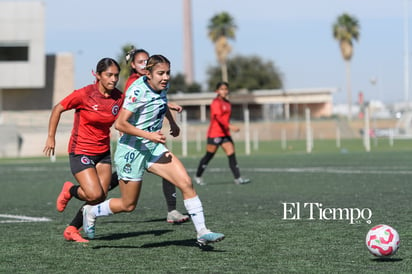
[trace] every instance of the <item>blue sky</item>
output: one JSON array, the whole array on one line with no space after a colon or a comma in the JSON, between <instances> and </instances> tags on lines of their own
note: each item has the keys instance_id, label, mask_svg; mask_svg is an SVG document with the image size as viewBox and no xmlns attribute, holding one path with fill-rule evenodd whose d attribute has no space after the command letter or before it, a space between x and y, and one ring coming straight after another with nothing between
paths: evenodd
<instances>
[{"instance_id":1,"label":"blue sky","mask_svg":"<svg viewBox=\"0 0 412 274\"><path fill-rule=\"evenodd\" d=\"M354 55L351 63L352 73L352 98L356 102L358 92L363 91L366 100L381 100L387 102L397 102L405 99L404 84L404 0L256 0L252 1L236 0L192 0L192 13L194 52L195 81L204 84L207 67L216 65L213 45L207 36L207 26L211 17L220 12L225 11L232 15L237 26L236 40L231 42L232 55L257 55L266 60L272 61L282 73L286 89L331 87L339 89L334 96L334 103L346 103L346 86L345 67L337 42L332 37L332 25L338 16L345 12L357 18L361 26L359 42L354 44ZM43 0L46 7L46 53L71 52L75 57L75 81L76 89L93 81L91 71L101 57L117 57L123 44L130 43L147 50L152 54L163 54L172 61L172 73L183 72L183 11L182 0L153 0L149 1L127 0L114 1L102 0ZM377 80L375 86L370 82L373 77ZM412 6L409 2L409 15Z\"/></svg>"}]
</instances>

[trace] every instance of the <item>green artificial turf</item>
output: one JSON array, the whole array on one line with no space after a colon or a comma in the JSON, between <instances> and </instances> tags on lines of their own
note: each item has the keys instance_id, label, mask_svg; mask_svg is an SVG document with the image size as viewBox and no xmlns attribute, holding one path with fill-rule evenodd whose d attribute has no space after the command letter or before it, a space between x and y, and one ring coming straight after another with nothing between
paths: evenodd
<instances>
[{"instance_id":1,"label":"green artificial turf","mask_svg":"<svg viewBox=\"0 0 412 274\"><path fill-rule=\"evenodd\" d=\"M238 161L243 175L252 179L253 183L245 185L234 185L227 160L221 152L213 159L203 177L208 185L195 187L203 203L207 225L210 229L226 234L226 240L202 249L195 245L195 232L191 221L177 226L166 223L166 205L163 197L161 179L151 174L146 174L140 199L136 211L98 219L95 239L85 244L64 241L62 232L83 202L72 199L63 214L55 211L55 200L65 180L74 180L70 172L67 157L61 157L53 164L45 158L19 159L0 159L0 273L294 273L412 273L411 224L412 162L411 141L395 141L394 147L380 139L378 144L372 143L371 152L365 152L360 140L343 140L339 149L332 141L316 141L312 154L305 153L305 141L290 142L286 150L282 150L280 142L261 143L258 149L252 149L250 157L245 155L242 143L237 143ZM400 234L401 246L397 254L390 258L380 259L371 255L365 245L365 235L371 227L383 223L393 226ZM372 214L370 220L358 219L351 224L349 219L320 219L319 209L314 210L310 219L308 208L303 208L303 203L322 204L322 210L328 208L369 209ZM203 152L197 152L192 145L189 149L189 156L181 158L191 177ZM301 205L300 218L292 219L293 210L285 219L285 206ZM178 193L178 210L185 212L180 193ZM22 222L16 215L38 218L31 221ZM110 192L110 197L119 197L119 189ZM172 149L178 154L179 145L175 144Z\"/></svg>"}]
</instances>

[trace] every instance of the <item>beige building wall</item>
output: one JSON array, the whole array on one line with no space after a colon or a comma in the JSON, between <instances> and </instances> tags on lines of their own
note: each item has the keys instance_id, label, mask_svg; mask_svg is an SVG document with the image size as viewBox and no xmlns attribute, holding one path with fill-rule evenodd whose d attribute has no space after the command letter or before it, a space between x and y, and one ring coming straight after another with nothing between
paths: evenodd
<instances>
[{"instance_id":1,"label":"beige building wall","mask_svg":"<svg viewBox=\"0 0 412 274\"><path fill-rule=\"evenodd\" d=\"M74 90L74 61L73 54L69 53L60 53L56 55L55 60L54 75L53 96L52 105L54 106L59 102L66 96Z\"/></svg>"},{"instance_id":2,"label":"beige building wall","mask_svg":"<svg viewBox=\"0 0 412 274\"><path fill-rule=\"evenodd\" d=\"M47 135L48 121L52 107L56 104L64 97L74 90L74 59L72 54L64 53L63 54L51 55L45 57L47 65L46 68L47 72L46 87L42 89L3 90L4 107L8 108L0 113L1 118L0 125L0 157L21 157L41 156L44 145ZM73 111L68 111L63 114L60 121L56 138L57 147L55 152L59 155L63 155L67 154L67 145L70 134L73 121Z\"/></svg>"},{"instance_id":3,"label":"beige building wall","mask_svg":"<svg viewBox=\"0 0 412 274\"><path fill-rule=\"evenodd\" d=\"M44 88L12 88L0 90L2 94L2 111L43 110L49 110L66 95L73 91L74 87L74 59L72 53L58 53L60 54L44 56L46 65L45 70L46 79Z\"/></svg>"}]
</instances>

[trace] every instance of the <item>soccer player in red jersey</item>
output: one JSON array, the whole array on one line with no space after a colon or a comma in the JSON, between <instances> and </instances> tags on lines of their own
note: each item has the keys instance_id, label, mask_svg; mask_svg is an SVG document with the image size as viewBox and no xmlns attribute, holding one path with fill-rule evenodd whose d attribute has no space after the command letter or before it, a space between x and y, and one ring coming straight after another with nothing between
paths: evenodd
<instances>
[{"instance_id":1,"label":"soccer player in red jersey","mask_svg":"<svg viewBox=\"0 0 412 274\"><path fill-rule=\"evenodd\" d=\"M216 86L217 97L212 102L210 106L210 123L207 134L207 142L206 153L200 161L196 174L194 178L196 183L203 186L205 183L201 177L208 164L215 154L220 145L225 152L229 161L229 165L234 177L235 184L245 184L250 182L250 179L241 177L235 154L235 149L233 141L231 137L230 131L238 132L240 129L230 123L231 111L231 104L228 99L229 91L229 84L226 82L219 82Z\"/></svg>"},{"instance_id":2,"label":"soccer player in red jersey","mask_svg":"<svg viewBox=\"0 0 412 274\"><path fill-rule=\"evenodd\" d=\"M121 91L115 87L119 79L120 65L112 58L102 58L96 66L96 79L95 83L74 91L53 107L50 117L47 140L43 151L46 156L54 155L54 151L56 146L55 137L61 114L66 111L74 109L74 121L68 148L71 171L80 185L75 185L70 182L65 182L56 202L57 211L63 211L71 198L75 197L89 204L96 204L105 200L111 182L112 172L110 145L110 130L118 115L124 99ZM73 240L79 242L89 242L81 237L78 230L82 225L82 217L79 223L68 227L65 231L64 235L67 240Z\"/></svg>"}]
</instances>

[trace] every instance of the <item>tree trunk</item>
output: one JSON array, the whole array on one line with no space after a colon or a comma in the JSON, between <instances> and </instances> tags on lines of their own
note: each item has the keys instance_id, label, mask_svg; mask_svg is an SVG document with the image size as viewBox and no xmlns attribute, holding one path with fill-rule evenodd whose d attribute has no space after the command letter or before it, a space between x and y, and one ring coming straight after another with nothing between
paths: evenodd
<instances>
[{"instance_id":1,"label":"tree trunk","mask_svg":"<svg viewBox=\"0 0 412 274\"><path fill-rule=\"evenodd\" d=\"M222 81L228 82L227 60L227 55L231 52L231 48L229 44L227 42L227 38L223 36L220 36L215 43L215 49L218 61L221 67Z\"/></svg>"},{"instance_id":2,"label":"tree trunk","mask_svg":"<svg viewBox=\"0 0 412 274\"><path fill-rule=\"evenodd\" d=\"M222 81L227 82L228 82L228 74L226 61L225 63L224 61L221 65Z\"/></svg>"},{"instance_id":3,"label":"tree trunk","mask_svg":"<svg viewBox=\"0 0 412 274\"><path fill-rule=\"evenodd\" d=\"M352 101L351 82L351 75L350 60L345 60L346 68L346 73L347 95L348 113L348 120L351 121L352 119Z\"/></svg>"}]
</instances>

